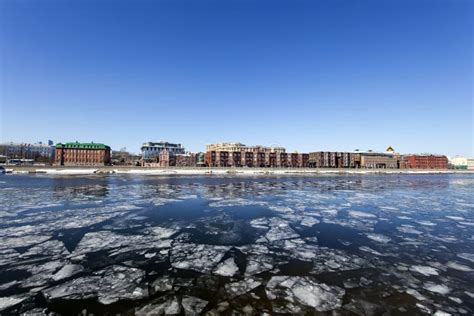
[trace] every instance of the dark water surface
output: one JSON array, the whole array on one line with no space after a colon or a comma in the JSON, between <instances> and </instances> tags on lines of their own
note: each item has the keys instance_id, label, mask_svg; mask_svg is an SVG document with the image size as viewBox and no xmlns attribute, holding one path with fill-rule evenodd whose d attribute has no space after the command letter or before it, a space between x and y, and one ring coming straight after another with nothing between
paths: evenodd
<instances>
[{"instance_id":1,"label":"dark water surface","mask_svg":"<svg viewBox=\"0 0 474 316\"><path fill-rule=\"evenodd\" d=\"M0 314L58 314L71 315L86 313L98 315L223 314L328 314L359 315L474 314L474 175L360 175L303 177L168 177L104 175L88 176L0 175Z\"/></svg>"}]
</instances>

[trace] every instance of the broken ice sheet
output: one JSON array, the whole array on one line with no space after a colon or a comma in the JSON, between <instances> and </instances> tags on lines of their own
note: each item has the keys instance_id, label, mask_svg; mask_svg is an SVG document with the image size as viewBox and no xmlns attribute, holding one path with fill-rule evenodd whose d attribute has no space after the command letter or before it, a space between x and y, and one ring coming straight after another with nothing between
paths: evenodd
<instances>
[{"instance_id":1,"label":"broken ice sheet","mask_svg":"<svg viewBox=\"0 0 474 316\"><path fill-rule=\"evenodd\" d=\"M220 262L224 255L231 247L225 246L219 246L203 244L183 243L174 243L171 249L170 260L171 264L174 268L192 270L203 273L211 273L215 266Z\"/></svg>"},{"instance_id":2,"label":"broken ice sheet","mask_svg":"<svg viewBox=\"0 0 474 316\"><path fill-rule=\"evenodd\" d=\"M182 298L181 303L186 315L197 315L201 313L208 303L206 300L201 299L197 297L189 296L185 296L183 297Z\"/></svg>"},{"instance_id":3,"label":"broken ice sheet","mask_svg":"<svg viewBox=\"0 0 474 316\"><path fill-rule=\"evenodd\" d=\"M352 270L356 270L361 268L370 267L370 265L367 260L357 256L348 254L344 251L336 249L332 249L325 247L318 247L316 254L313 260L313 267L311 271L312 274L319 274L327 272L345 271Z\"/></svg>"},{"instance_id":4,"label":"broken ice sheet","mask_svg":"<svg viewBox=\"0 0 474 316\"><path fill-rule=\"evenodd\" d=\"M239 269L234 260L235 259L231 257L218 264L213 273L218 275L225 276L234 276L239 270Z\"/></svg>"},{"instance_id":5,"label":"broken ice sheet","mask_svg":"<svg viewBox=\"0 0 474 316\"><path fill-rule=\"evenodd\" d=\"M268 282L265 289L268 299L272 301L273 311L281 313L298 313L308 308L313 309L320 312L325 311L329 311L340 307L342 303L342 299L346 291L336 286L330 286L326 284L318 282L310 277L284 276L273 276Z\"/></svg>"},{"instance_id":6,"label":"broken ice sheet","mask_svg":"<svg viewBox=\"0 0 474 316\"><path fill-rule=\"evenodd\" d=\"M246 279L240 281L234 282L232 282L225 284L225 289L228 294L230 298L234 298L238 296L242 295L250 291L251 291L262 284L261 280L249 277L244 278Z\"/></svg>"},{"instance_id":7,"label":"broken ice sheet","mask_svg":"<svg viewBox=\"0 0 474 316\"><path fill-rule=\"evenodd\" d=\"M167 297L159 299L159 301L154 303L148 304L140 308L136 309L135 314L137 316L166 315L176 315L180 313L181 307L178 301L177 297L173 296L168 298Z\"/></svg>"},{"instance_id":8,"label":"broken ice sheet","mask_svg":"<svg viewBox=\"0 0 474 316\"><path fill-rule=\"evenodd\" d=\"M43 290L43 293L47 300L66 299L64 300L79 299L86 299L97 298L100 303L107 305L124 299L131 300L142 299L148 297L148 290L146 284L141 283L145 275L145 271L138 269L115 265L93 273L93 275L83 277L71 280L59 285Z\"/></svg>"},{"instance_id":9,"label":"broken ice sheet","mask_svg":"<svg viewBox=\"0 0 474 316\"><path fill-rule=\"evenodd\" d=\"M78 256L86 253L115 249L119 249L113 254L116 254L134 250L157 248L157 249L164 248L169 248L171 245L171 240L163 240L160 236L152 235L125 235L119 234L109 231L100 231L96 232L92 232L85 234L73 252L71 256Z\"/></svg>"},{"instance_id":10,"label":"broken ice sheet","mask_svg":"<svg viewBox=\"0 0 474 316\"><path fill-rule=\"evenodd\" d=\"M268 241L272 242L278 240L294 238L296 238L300 236L291 228L289 226L287 222L279 218L272 218L270 221L270 229L265 236L266 237Z\"/></svg>"}]
</instances>

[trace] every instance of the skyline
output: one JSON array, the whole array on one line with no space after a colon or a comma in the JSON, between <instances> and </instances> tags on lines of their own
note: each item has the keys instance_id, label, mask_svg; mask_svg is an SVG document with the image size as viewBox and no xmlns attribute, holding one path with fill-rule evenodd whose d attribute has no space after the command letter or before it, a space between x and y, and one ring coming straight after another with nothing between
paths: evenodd
<instances>
[{"instance_id":1,"label":"skyline","mask_svg":"<svg viewBox=\"0 0 474 316\"><path fill-rule=\"evenodd\" d=\"M468 1L389 1L337 2L233 1L226 2L152 1L87 1L79 3L63 3L59 1L2 1L1 5L1 71L0 141L29 142L53 140L57 142L80 141L105 143L115 149L125 148L136 153L144 142L162 140L180 143L189 151L202 151L207 143L239 141L245 144L280 145L291 151L307 152L319 150L383 150L391 145L399 152L474 156L474 141L472 97L472 3Z\"/></svg>"}]
</instances>

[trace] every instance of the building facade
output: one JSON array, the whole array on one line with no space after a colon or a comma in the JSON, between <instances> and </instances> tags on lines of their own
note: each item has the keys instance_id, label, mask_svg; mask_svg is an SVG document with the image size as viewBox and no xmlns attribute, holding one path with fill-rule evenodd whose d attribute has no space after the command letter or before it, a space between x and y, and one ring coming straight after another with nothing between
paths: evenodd
<instances>
[{"instance_id":1,"label":"building facade","mask_svg":"<svg viewBox=\"0 0 474 316\"><path fill-rule=\"evenodd\" d=\"M448 157L441 155L434 155L428 154L426 155L404 155L402 158L405 164L405 168L412 169L448 169Z\"/></svg>"},{"instance_id":2,"label":"building facade","mask_svg":"<svg viewBox=\"0 0 474 316\"><path fill-rule=\"evenodd\" d=\"M453 157L449 159L450 168L451 167L455 169L466 170L467 168L467 160L469 160L465 157L461 157L457 156L458 157Z\"/></svg>"},{"instance_id":3,"label":"building facade","mask_svg":"<svg viewBox=\"0 0 474 316\"><path fill-rule=\"evenodd\" d=\"M72 142L68 143L58 143L55 148L55 165L74 166L101 166L110 164L111 160L111 152L110 147L99 143L87 143Z\"/></svg>"},{"instance_id":4,"label":"building facade","mask_svg":"<svg viewBox=\"0 0 474 316\"><path fill-rule=\"evenodd\" d=\"M369 151L365 152L356 151L352 152L326 152L321 151L317 152L313 152L309 153L309 158L308 165L312 168L386 168L393 169L398 168L398 156L392 152L388 152L382 153Z\"/></svg>"},{"instance_id":5,"label":"building facade","mask_svg":"<svg viewBox=\"0 0 474 316\"><path fill-rule=\"evenodd\" d=\"M242 152L264 153L271 152L279 153L283 153L287 150L282 147L273 147L257 145L253 146L248 146L241 143L235 142L231 142L227 143L218 143L206 145L206 152L213 151Z\"/></svg>"},{"instance_id":6,"label":"building facade","mask_svg":"<svg viewBox=\"0 0 474 316\"><path fill-rule=\"evenodd\" d=\"M466 160L467 166L466 164L467 170L474 170L474 158L467 158Z\"/></svg>"},{"instance_id":7,"label":"building facade","mask_svg":"<svg viewBox=\"0 0 474 316\"><path fill-rule=\"evenodd\" d=\"M246 152L236 151L232 152L224 151L207 151L205 154L205 165L208 167L246 167L253 168L251 167L260 168L286 168L290 167L295 168L309 167L309 155L302 153L292 153L290 154L282 152L278 153L274 152Z\"/></svg>"},{"instance_id":8,"label":"building facade","mask_svg":"<svg viewBox=\"0 0 474 316\"><path fill-rule=\"evenodd\" d=\"M49 144L52 141L49 141L47 145L40 142L34 144L26 143L15 143L11 142L7 143L0 143L0 155L3 155L7 157L7 159L31 159L35 161L44 162L52 162L54 157L55 150L54 146Z\"/></svg>"},{"instance_id":9,"label":"building facade","mask_svg":"<svg viewBox=\"0 0 474 316\"><path fill-rule=\"evenodd\" d=\"M167 150L170 156L174 156L180 154L185 154L185 148L180 144L161 141L162 142L148 142L143 144L141 148L142 154L142 160L148 162L158 162L160 153L165 150Z\"/></svg>"}]
</instances>

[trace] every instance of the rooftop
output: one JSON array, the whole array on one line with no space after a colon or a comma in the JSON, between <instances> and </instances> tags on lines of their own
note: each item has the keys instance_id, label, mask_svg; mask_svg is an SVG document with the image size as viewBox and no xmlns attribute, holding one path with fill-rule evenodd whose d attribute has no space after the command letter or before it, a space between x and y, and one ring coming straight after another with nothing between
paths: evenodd
<instances>
[{"instance_id":1,"label":"rooftop","mask_svg":"<svg viewBox=\"0 0 474 316\"><path fill-rule=\"evenodd\" d=\"M110 147L106 145L101 143L96 143L92 142L88 143L80 143L76 141L77 142L60 143L56 144L56 148L69 148L88 149L106 149Z\"/></svg>"}]
</instances>

